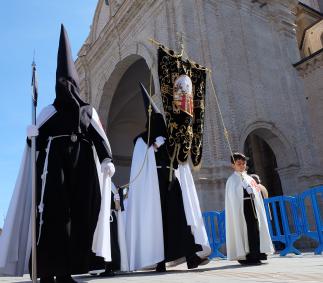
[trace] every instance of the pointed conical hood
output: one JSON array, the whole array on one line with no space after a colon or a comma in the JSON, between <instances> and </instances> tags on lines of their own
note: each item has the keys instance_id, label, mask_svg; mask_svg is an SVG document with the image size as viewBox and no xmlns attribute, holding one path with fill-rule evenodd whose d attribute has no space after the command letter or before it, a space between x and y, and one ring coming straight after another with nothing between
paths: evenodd
<instances>
[{"instance_id":1,"label":"pointed conical hood","mask_svg":"<svg viewBox=\"0 0 323 283\"><path fill-rule=\"evenodd\" d=\"M57 82L59 78L64 78L68 80L74 84L78 89L79 85L79 78L73 61L71 49L67 32L63 24L61 26L61 31L60 36L58 53L57 60L56 80Z\"/></svg>"},{"instance_id":2,"label":"pointed conical hood","mask_svg":"<svg viewBox=\"0 0 323 283\"><path fill-rule=\"evenodd\" d=\"M61 25L61 29L58 53L57 59L56 82L55 91L56 89L56 98L53 104L56 110L61 113L66 121L66 128L71 132L77 133L81 131L81 115L80 111L82 106L89 105L83 101L79 95L79 80L72 56L71 50L67 33L63 25Z\"/></svg>"},{"instance_id":3,"label":"pointed conical hood","mask_svg":"<svg viewBox=\"0 0 323 283\"><path fill-rule=\"evenodd\" d=\"M70 45L66 29L62 23L59 44L57 59L56 82L56 98L54 102L54 105L58 111L58 109L63 109L67 107L71 107L78 108L87 104L83 101L79 95L79 80L75 65L73 59ZM75 104L73 107L71 104Z\"/></svg>"},{"instance_id":4,"label":"pointed conical hood","mask_svg":"<svg viewBox=\"0 0 323 283\"><path fill-rule=\"evenodd\" d=\"M158 108L147 91L143 84L140 82L141 93L143 98L147 120L146 123L146 129L148 130L149 125L149 121L148 108L151 103L152 107L152 111L150 123L150 130L149 147L153 142L154 144L156 137L161 136L166 137L166 125L163 116ZM148 131L145 132L145 133L141 135L145 142L149 141L148 140Z\"/></svg>"},{"instance_id":5,"label":"pointed conical hood","mask_svg":"<svg viewBox=\"0 0 323 283\"><path fill-rule=\"evenodd\" d=\"M146 89L142 83L140 82L141 93L143 98L145 108L147 116L148 114L148 108L151 103L152 106L152 113L160 113L160 111L154 102L151 97L148 93Z\"/></svg>"}]
</instances>

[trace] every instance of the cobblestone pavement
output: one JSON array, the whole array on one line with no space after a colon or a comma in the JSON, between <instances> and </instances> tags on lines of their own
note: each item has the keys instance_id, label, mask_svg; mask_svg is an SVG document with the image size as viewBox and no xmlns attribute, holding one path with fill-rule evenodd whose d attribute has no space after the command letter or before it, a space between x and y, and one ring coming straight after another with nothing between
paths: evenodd
<instances>
[{"instance_id":1,"label":"cobblestone pavement","mask_svg":"<svg viewBox=\"0 0 323 283\"><path fill-rule=\"evenodd\" d=\"M231 262L224 260L212 260L209 264L194 270L188 271L185 264L172 268L166 273L162 274L158 274L154 272L135 272L126 274L122 274L111 278L101 278L90 276L76 276L74 277L78 282L83 283L87 282L90 283L126 282L169 283L173 282L175 283L190 282L199 283L212 282L226 283L249 282L273 282L286 283L299 282L310 283L323 282L323 256L316 256L309 253L301 256L294 256L280 257L276 255L268 259L268 263L258 266L251 266L247 267L241 266L235 262ZM0 277L0 283L30 283L28 276L22 278Z\"/></svg>"}]
</instances>

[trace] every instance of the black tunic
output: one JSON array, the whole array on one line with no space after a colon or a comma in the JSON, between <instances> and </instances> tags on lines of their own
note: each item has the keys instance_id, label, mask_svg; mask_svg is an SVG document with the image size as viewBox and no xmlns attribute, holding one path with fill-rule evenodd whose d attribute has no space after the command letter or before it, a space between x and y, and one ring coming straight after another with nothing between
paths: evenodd
<instances>
[{"instance_id":1,"label":"black tunic","mask_svg":"<svg viewBox=\"0 0 323 283\"><path fill-rule=\"evenodd\" d=\"M245 189L243 189L244 193L244 216L246 221L247 227L247 231L249 247L249 252L246 256L246 260L248 261L261 260L266 260L267 258L266 254L260 252L260 244L259 225L258 218L257 220L254 201L250 196Z\"/></svg>"},{"instance_id":2,"label":"black tunic","mask_svg":"<svg viewBox=\"0 0 323 283\"><path fill-rule=\"evenodd\" d=\"M160 194L163 225L164 244L165 252L165 261L168 262L176 260L183 257L189 257L198 251L202 250L201 246L196 244L190 226L188 226L185 213L181 188L178 180L172 171L172 182L169 181L170 167L170 160L167 153L165 144L160 146L155 154L158 176Z\"/></svg>"},{"instance_id":3,"label":"black tunic","mask_svg":"<svg viewBox=\"0 0 323 283\"><path fill-rule=\"evenodd\" d=\"M63 135L70 135L65 137L57 137L52 140L48 158L48 164L44 197L43 224L39 232L40 215L38 212L37 223L37 240L40 233L40 238L37 248L37 269L38 277L45 277L57 275L88 273L93 236L95 230L100 209L101 196L97 172L92 147L94 145L101 163L106 158L111 158L108 146L103 139L90 123L92 111L91 106L83 106L81 112L84 116L79 123L75 123L69 111L58 111L39 128L39 135L37 139L37 149L39 153L37 161L37 200L38 206L41 199L42 177L46 155L46 149L48 142L48 138ZM77 139L73 142L70 136L75 132Z\"/></svg>"},{"instance_id":4,"label":"black tunic","mask_svg":"<svg viewBox=\"0 0 323 283\"><path fill-rule=\"evenodd\" d=\"M114 196L112 192L111 199L111 211L112 221L110 224L110 231L111 251L111 255L112 261L107 263L105 267L106 271L119 271L121 267L121 257L119 244L118 237L118 227L117 216L117 212L115 208ZM121 211L124 211L123 196L123 189L118 189L118 193L120 197L120 203Z\"/></svg>"}]
</instances>

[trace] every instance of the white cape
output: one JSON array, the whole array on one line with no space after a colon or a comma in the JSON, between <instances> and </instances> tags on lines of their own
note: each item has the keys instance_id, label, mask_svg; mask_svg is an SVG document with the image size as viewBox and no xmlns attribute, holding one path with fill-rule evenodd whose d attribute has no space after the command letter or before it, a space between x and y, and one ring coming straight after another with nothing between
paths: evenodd
<instances>
[{"instance_id":1,"label":"white cape","mask_svg":"<svg viewBox=\"0 0 323 283\"><path fill-rule=\"evenodd\" d=\"M31 182L31 152L30 147L26 146L24 151L20 168L11 200L0 239L0 275L21 276L28 271L28 265L31 249L31 197L32 193ZM110 209L111 197L111 179L107 178L103 182L103 176L100 169L98 158L94 149L98 175L100 180L101 198L101 206L99 220L97 224L95 237L93 241L92 249L98 255L104 257L106 261L111 261L110 234L110 228L109 221L102 221L110 218ZM37 118L37 126L39 127L55 114L56 110L52 104L43 109ZM98 118L97 112L93 108L93 113L91 123L105 141L109 144L106 136ZM105 190L101 187L105 183Z\"/></svg>"},{"instance_id":2,"label":"white cape","mask_svg":"<svg viewBox=\"0 0 323 283\"><path fill-rule=\"evenodd\" d=\"M202 251L197 252L197 255L202 258L208 257L211 253L211 250L202 215L198 198L194 181L188 162L179 165L178 169L174 172L179 181L182 192L184 207L187 223L191 227L194 238L196 244L202 245Z\"/></svg>"},{"instance_id":3,"label":"white cape","mask_svg":"<svg viewBox=\"0 0 323 283\"><path fill-rule=\"evenodd\" d=\"M147 149L146 143L139 137L134 148L131 170L129 193L126 212L126 235L129 265L130 270L137 270L154 266L155 264L164 260L164 254L162 218L159 187L158 176L154 151L152 145L148 150L145 162L145 156ZM206 232L192 175L188 164L184 164L179 166L175 173L179 180L182 191L185 212L187 223L191 226L193 235L196 243L201 245L203 250L197 253L201 257L207 257L211 252L211 250Z\"/></svg>"},{"instance_id":4,"label":"white cape","mask_svg":"<svg viewBox=\"0 0 323 283\"><path fill-rule=\"evenodd\" d=\"M228 179L226 185L225 206L226 240L227 256L228 260L243 260L249 252L249 247L246 221L244 215L243 187L241 173L234 172ZM259 224L260 248L260 253L272 254L274 250L269 232L265 209L261 194L258 190L254 190L255 196L254 201ZM243 176L248 183L252 184L253 179L245 173Z\"/></svg>"},{"instance_id":5,"label":"white cape","mask_svg":"<svg viewBox=\"0 0 323 283\"><path fill-rule=\"evenodd\" d=\"M148 148L146 162L144 162L147 146L141 138L138 138L134 149L131 168L129 190L126 211L126 240L128 255L129 271L137 270L152 266L164 259L162 216L160 201L160 195L158 183L158 177L154 152L153 147Z\"/></svg>"}]
</instances>

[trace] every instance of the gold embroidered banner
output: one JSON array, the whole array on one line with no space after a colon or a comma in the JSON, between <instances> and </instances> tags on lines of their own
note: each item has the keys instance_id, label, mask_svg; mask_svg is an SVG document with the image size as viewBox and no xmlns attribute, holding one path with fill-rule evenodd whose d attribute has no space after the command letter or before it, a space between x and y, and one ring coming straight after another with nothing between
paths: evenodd
<instances>
[{"instance_id":1,"label":"gold embroidered banner","mask_svg":"<svg viewBox=\"0 0 323 283\"><path fill-rule=\"evenodd\" d=\"M202 158L202 149L205 106L204 108L205 95L206 73L206 68L198 65L190 61L183 61L181 56L177 55L173 51L160 46L158 50L158 73L163 104L167 127L167 146L170 157L175 161L182 162L186 162L190 155L194 167L199 166Z\"/></svg>"}]
</instances>

